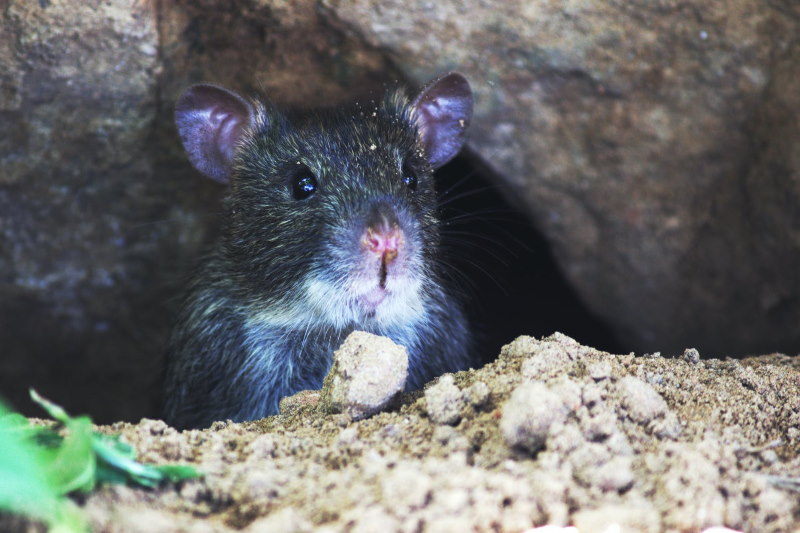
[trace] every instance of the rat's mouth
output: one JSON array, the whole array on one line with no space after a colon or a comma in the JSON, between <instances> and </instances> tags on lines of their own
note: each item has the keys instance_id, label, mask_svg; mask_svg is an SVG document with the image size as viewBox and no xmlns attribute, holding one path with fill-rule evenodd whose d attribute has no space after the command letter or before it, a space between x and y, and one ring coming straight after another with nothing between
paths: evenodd
<instances>
[{"instance_id":1,"label":"rat's mouth","mask_svg":"<svg viewBox=\"0 0 800 533\"><path fill-rule=\"evenodd\" d=\"M396 283L398 277L396 264L392 265L392 273L390 273L390 265L395 259L397 255L396 251L386 251L380 258L376 277L368 276L371 280L366 283L367 287L363 291L358 294L357 299L359 303L369 316L374 316L376 312L379 308L387 299L391 298L391 293L387 288L390 278L394 280L392 283Z\"/></svg>"},{"instance_id":2,"label":"rat's mouth","mask_svg":"<svg viewBox=\"0 0 800 533\"><path fill-rule=\"evenodd\" d=\"M386 299L388 296L388 292L385 288L385 284L383 283L376 287L359 296L358 300L367 312L369 314L373 314Z\"/></svg>"}]
</instances>

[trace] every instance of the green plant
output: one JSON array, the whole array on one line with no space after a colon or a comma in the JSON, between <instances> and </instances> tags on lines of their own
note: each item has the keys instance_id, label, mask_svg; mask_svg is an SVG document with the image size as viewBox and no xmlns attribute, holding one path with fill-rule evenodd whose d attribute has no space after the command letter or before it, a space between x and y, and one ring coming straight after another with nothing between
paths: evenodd
<instances>
[{"instance_id":1,"label":"green plant","mask_svg":"<svg viewBox=\"0 0 800 533\"><path fill-rule=\"evenodd\" d=\"M22 415L11 412L0 403L0 510L24 515L46 522L52 532L63 533L84 532L89 528L80 510L66 495L73 492L89 492L99 483L125 483L153 488L164 481L177 481L198 477L196 470L185 465L146 465L135 461L135 450L117 436L108 436L93 431L91 419L87 416L71 417L59 406L39 396L35 391L31 390L31 396L57 423L51 426L34 426Z\"/></svg>"}]
</instances>

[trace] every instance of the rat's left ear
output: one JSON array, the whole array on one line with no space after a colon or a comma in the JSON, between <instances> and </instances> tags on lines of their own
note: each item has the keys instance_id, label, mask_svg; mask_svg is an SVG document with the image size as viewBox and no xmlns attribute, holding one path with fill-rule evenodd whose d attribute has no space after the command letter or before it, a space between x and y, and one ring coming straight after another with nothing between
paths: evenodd
<instances>
[{"instance_id":1,"label":"rat's left ear","mask_svg":"<svg viewBox=\"0 0 800 533\"><path fill-rule=\"evenodd\" d=\"M467 80L459 73L451 72L428 83L413 101L414 119L422 142L425 148L429 162L434 169L443 165L455 156L464 144L466 137L466 130L472 118L473 100L471 89Z\"/></svg>"},{"instance_id":2,"label":"rat's left ear","mask_svg":"<svg viewBox=\"0 0 800 533\"><path fill-rule=\"evenodd\" d=\"M192 86L184 92L176 104L175 121L181 140L190 160L195 167L207 176L222 183L229 183L235 151L246 130L255 120L255 111L250 103L235 92L211 84L200 84Z\"/></svg>"}]
</instances>

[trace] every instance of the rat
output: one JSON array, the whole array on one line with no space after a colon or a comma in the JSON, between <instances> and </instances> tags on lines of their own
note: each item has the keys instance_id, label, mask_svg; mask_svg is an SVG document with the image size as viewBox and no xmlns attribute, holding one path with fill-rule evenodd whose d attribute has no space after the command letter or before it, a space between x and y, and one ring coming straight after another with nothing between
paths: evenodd
<instances>
[{"instance_id":1,"label":"rat","mask_svg":"<svg viewBox=\"0 0 800 533\"><path fill-rule=\"evenodd\" d=\"M464 145L474 102L468 80L454 71L429 82L413 99L401 87L387 91L383 99L370 105L317 111L300 115L283 113L264 99L246 97L212 84L191 85L176 102L176 128L191 164L205 176L227 185L219 237L195 273L168 344L164 386L164 417L175 428L203 428L218 420L248 421L277 413L280 399L304 389L319 389L332 362L332 355L350 332L360 330L385 336L406 348L409 356L408 390L418 389L435 376L469 368L471 340L460 293L444 283L452 279L441 257L434 170L453 158Z\"/></svg>"}]
</instances>

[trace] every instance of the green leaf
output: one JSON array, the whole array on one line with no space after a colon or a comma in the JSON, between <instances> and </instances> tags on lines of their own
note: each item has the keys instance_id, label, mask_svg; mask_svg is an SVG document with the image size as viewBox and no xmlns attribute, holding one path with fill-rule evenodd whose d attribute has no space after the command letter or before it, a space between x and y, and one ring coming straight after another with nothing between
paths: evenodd
<instances>
[{"instance_id":1,"label":"green leaf","mask_svg":"<svg viewBox=\"0 0 800 533\"><path fill-rule=\"evenodd\" d=\"M9 430L26 430L30 428L29 420L24 416L18 413L7 412L4 414L0 415L0 427Z\"/></svg>"},{"instance_id":2,"label":"green leaf","mask_svg":"<svg viewBox=\"0 0 800 533\"><path fill-rule=\"evenodd\" d=\"M60 445L56 447L40 447L39 451L41 464L45 465L51 486L61 494L67 494L74 491L88 492L94 487L96 478L96 459L93 449L93 436L91 419L84 416L72 418L59 406L43 398L32 389L30 393L33 400L40 405L54 418L59 421L65 426L66 432Z\"/></svg>"},{"instance_id":3,"label":"green leaf","mask_svg":"<svg viewBox=\"0 0 800 533\"><path fill-rule=\"evenodd\" d=\"M29 389L29 393L33 401L40 405L50 416L66 425L71 419L64 409L56 404L40 396L33 388Z\"/></svg>"},{"instance_id":4,"label":"green leaf","mask_svg":"<svg viewBox=\"0 0 800 533\"><path fill-rule=\"evenodd\" d=\"M200 477L193 467L182 465L163 465L159 466L142 464L134 460L134 451L130 446L116 438L99 435L94 444L98 459L99 469L103 476L118 482L120 478L115 472L124 472L126 481L149 487L153 487L165 481L175 482Z\"/></svg>"},{"instance_id":5,"label":"green leaf","mask_svg":"<svg viewBox=\"0 0 800 533\"><path fill-rule=\"evenodd\" d=\"M0 510L29 516L48 523L50 531L65 533L82 533L87 531L87 523L80 512L71 501L62 498L58 489L52 485L41 456L39 448L31 438L30 426L26 419L23 425L20 415L8 414L7 409L0 403L0 481Z\"/></svg>"},{"instance_id":6,"label":"green leaf","mask_svg":"<svg viewBox=\"0 0 800 533\"><path fill-rule=\"evenodd\" d=\"M71 490L91 490L95 482L122 483L130 483L148 487L155 487L165 481L175 482L200 477L199 473L190 466L174 465L150 466L135 461L135 449L117 436L108 436L91 431L91 421L86 417L71 418L63 408L45 399L31 389L31 397L38 403L53 417L65 425L69 435L65 438L57 457L63 460L54 461L55 480ZM68 461L70 467L66 467L64 460Z\"/></svg>"},{"instance_id":7,"label":"green leaf","mask_svg":"<svg viewBox=\"0 0 800 533\"><path fill-rule=\"evenodd\" d=\"M57 494L50 486L46 475L39 466L36 450L30 447L24 439L25 435L20 430L18 421L8 416L3 416L0 420L0 477L3 481L0 485L0 508L11 509L31 508L32 511L39 508L44 516L52 513ZM5 408L0 405L0 409L5 413Z\"/></svg>"},{"instance_id":8,"label":"green leaf","mask_svg":"<svg viewBox=\"0 0 800 533\"><path fill-rule=\"evenodd\" d=\"M163 479L161 475L150 467L137 462L133 459L131 455L120 451L112 445L110 445L102 439L97 438L94 443L94 449L100 461L106 464L102 467L124 473L128 480L149 487L157 486Z\"/></svg>"},{"instance_id":9,"label":"green leaf","mask_svg":"<svg viewBox=\"0 0 800 533\"><path fill-rule=\"evenodd\" d=\"M165 481L174 482L201 476L193 467L180 465L146 465L135 461L135 449L118 436L107 436L93 431L91 419L85 416L70 417L65 410L31 390L31 398L59 423L54 426L33 426L25 416L10 412L0 403L0 511L23 514L46 522L51 532L64 533L82 533L88 530L84 514L65 495L77 491L90 491L99 482L136 484L147 487L154 487Z\"/></svg>"}]
</instances>

